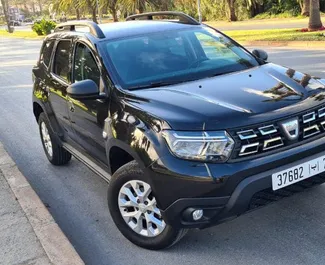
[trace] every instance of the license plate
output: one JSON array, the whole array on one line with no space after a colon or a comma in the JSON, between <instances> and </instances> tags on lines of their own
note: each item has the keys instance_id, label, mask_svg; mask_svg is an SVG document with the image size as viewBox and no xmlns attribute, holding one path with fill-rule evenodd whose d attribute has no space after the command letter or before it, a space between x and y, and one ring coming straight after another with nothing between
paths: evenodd
<instances>
[{"instance_id":1,"label":"license plate","mask_svg":"<svg viewBox=\"0 0 325 265\"><path fill-rule=\"evenodd\" d=\"M325 156L323 156L312 160L293 167L287 169L276 173L272 174L272 186L273 190L277 190L293 184L303 180L311 177L325 171Z\"/></svg>"}]
</instances>

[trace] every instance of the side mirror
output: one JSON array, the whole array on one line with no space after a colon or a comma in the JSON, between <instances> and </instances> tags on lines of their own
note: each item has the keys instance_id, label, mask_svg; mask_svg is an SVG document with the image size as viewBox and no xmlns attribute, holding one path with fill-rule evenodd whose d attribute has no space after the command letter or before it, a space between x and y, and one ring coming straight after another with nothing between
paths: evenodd
<instances>
[{"instance_id":1,"label":"side mirror","mask_svg":"<svg viewBox=\"0 0 325 265\"><path fill-rule=\"evenodd\" d=\"M71 85L67 88L67 93L71 98L78 99L95 99L104 98L102 97L104 96L99 93L99 89L97 85L93 80L88 79L86 80L80 81L75 83Z\"/></svg>"},{"instance_id":2,"label":"side mirror","mask_svg":"<svg viewBox=\"0 0 325 265\"><path fill-rule=\"evenodd\" d=\"M266 51L260 49L256 49L252 51L252 54L256 56L258 58L264 61L266 61L268 59L268 55Z\"/></svg>"}]
</instances>

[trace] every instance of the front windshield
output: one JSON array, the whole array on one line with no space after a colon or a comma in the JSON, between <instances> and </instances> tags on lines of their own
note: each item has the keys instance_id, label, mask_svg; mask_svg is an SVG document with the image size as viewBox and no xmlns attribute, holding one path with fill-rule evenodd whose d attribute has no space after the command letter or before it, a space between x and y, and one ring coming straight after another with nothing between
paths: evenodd
<instances>
[{"instance_id":1,"label":"front windshield","mask_svg":"<svg viewBox=\"0 0 325 265\"><path fill-rule=\"evenodd\" d=\"M103 46L116 72L121 86L126 89L132 89L148 87L156 85L160 83L166 85L200 79L243 70L259 65L255 58L226 37L211 29L202 27L173 31L167 31L128 38L104 42Z\"/></svg>"}]
</instances>

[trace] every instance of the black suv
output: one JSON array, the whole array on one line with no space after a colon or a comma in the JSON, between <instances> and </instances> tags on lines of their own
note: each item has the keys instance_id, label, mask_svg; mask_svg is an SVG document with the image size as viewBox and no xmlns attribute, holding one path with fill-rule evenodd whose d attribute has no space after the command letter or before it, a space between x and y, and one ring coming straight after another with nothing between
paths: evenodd
<instances>
[{"instance_id":1,"label":"black suv","mask_svg":"<svg viewBox=\"0 0 325 265\"><path fill-rule=\"evenodd\" d=\"M129 17L126 22L97 25L91 22L69 22L58 26L54 33L45 38L38 63L33 70L34 89L33 94L33 110L40 129L41 138L47 158L54 166L68 163L72 155L84 163L108 182L108 204L111 215L116 225L125 237L139 246L150 249L160 249L173 245L191 228L205 228L236 217L248 211L316 184L324 183L325 159L325 80L267 62L267 54L260 50L250 52L222 33L182 13L174 12L144 13Z\"/></svg>"}]
</instances>

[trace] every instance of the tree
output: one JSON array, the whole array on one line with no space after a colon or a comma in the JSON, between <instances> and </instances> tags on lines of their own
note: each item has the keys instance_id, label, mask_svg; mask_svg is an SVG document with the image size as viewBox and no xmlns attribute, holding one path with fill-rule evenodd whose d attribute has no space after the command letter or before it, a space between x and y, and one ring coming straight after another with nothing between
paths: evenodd
<instances>
[{"instance_id":1,"label":"tree","mask_svg":"<svg viewBox=\"0 0 325 265\"><path fill-rule=\"evenodd\" d=\"M158 1L154 0L119 0L120 4L124 7L127 12L132 13L143 13L145 10L146 9L146 5L149 5L153 7L157 7L158 5Z\"/></svg>"},{"instance_id":2,"label":"tree","mask_svg":"<svg viewBox=\"0 0 325 265\"><path fill-rule=\"evenodd\" d=\"M237 17L235 7L235 1L237 0L227 0L227 4L229 9L229 17L230 21L237 21Z\"/></svg>"},{"instance_id":3,"label":"tree","mask_svg":"<svg viewBox=\"0 0 325 265\"><path fill-rule=\"evenodd\" d=\"M246 0L242 3L245 4L246 2L246 8L249 13L249 17L251 18L258 14L263 12L263 0Z\"/></svg>"},{"instance_id":4,"label":"tree","mask_svg":"<svg viewBox=\"0 0 325 265\"><path fill-rule=\"evenodd\" d=\"M53 4L53 6L54 10L62 12L69 12L69 11L74 9L76 13L77 20L81 19L80 18L80 10L86 8L87 6L85 1L77 0L55 0Z\"/></svg>"},{"instance_id":5,"label":"tree","mask_svg":"<svg viewBox=\"0 0 325 265\"><path fill-rule=\"evenodd\" d=\"M320 12L320 4L319 0L310 0L310 10L309 27L308 25L309 31L315 31L321 29L323 26L321 21Z\"/></svg>"},{"instance_id":6,"label":"tree","mask_svg":"<svg viewBox=\"0 0 325 265\"><path fill-rule=\"evenodd\" d=\"M302 8L301 6L302 12L301 10L301 15L305 16L309 16L310 14L310 0L303 0L302 3Z\"/></svg>"},{"instance_id":7,"label":"tree","mask_svg":"<svg viewBox=\"0 0 325 265\"><path fill-rule=\"evenodd\" d=\"M117 22L118 21L117 12L117 6L118 0L105 0L108 1L108 9L112 15L113 17L114 22Z\"/></svg>"},{"instance_id":8,"label":"tree","mask_svg":"<svg viewBox=\"0 0 325 265\"><path fill-rule=\"evenodd\" d=\"M8 8L9 6L7 0L1 0L1 2L5 18L7 25L9 34L10 33L12 33L11 30L10 26L10 22L8 12Z\"/></svg>"},{"instance_id":9,"label":"tree","mask_svg":"<svg viewBox=\"0 0 325 265\"><path fill-rule=\"evenodd\" d=\"M91 13L93 22L98 23L97 18L97 1L95 0L80 0L81 2L85 1L85 2Z\"/></svg>"}]
</instances>

